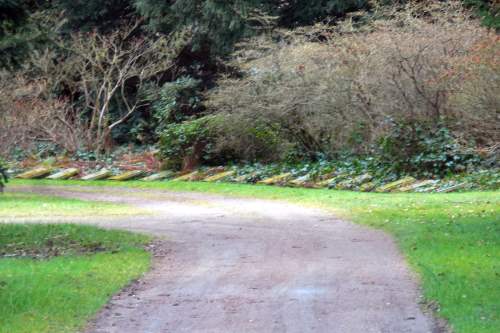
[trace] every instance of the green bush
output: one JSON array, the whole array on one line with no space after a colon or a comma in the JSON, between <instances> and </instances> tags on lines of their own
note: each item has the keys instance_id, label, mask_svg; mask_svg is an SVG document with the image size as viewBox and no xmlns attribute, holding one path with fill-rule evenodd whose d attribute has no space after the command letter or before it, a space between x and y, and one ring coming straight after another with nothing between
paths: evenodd
<instances>
[{"instance_id":1,"label":"green bush","mask_svg":"<svg viewBox=\"0 0 500 333\"><path fill-rule=\"evenodd\" d=\"M463 2L466 6L474 8L481 18L482 18L482 22L485 26L496 29L500 29L500 7L496 1L486 0L463 0Z\"/></svg>"},{"instance_id":2,"label":"green bush","mask_svg":"<svg viewBox=\"0 0 500 333\"><path fill-rule=\"evenodd\" d=\"M462 146L446 127L442 126L435 126L411 123L396 124L388 135L381 139L379 147L380 157L383 163L388 163L393 170L398 173L411 173L426 176L443 176L450 173L462 172L466 170L471 166L476 165L480 162L480 158L476 155L472 149Z\"/></svg>"},{"instance_id":3,"label":"green bush","mask_svg":"<svg viewBox=\"0 0 500 333\"><path fill-rule=\"evenodd\" d=\"M204 117L179 123L168 124L160 135L160 149L162 157L165 159L165 167L175 169L181 168L184 158L188 156L199 155L200 162L205 162L210 159L213 143L213 129L211 125L216 120L213 115Z\"/></svg>"},{"instance_id":4,"label":"green bush","mask_svg":"<svg viewBox=\"0 0 500 333\"><path fill-rule=\"evenodd\" d=\"M214 153L218 163L226 161L241 162L258 162L266 163L273 162L277 160L287 160L290 155L294 152L294 147L285 138L279 129L273 124L262 122L256 117L242 117L236 114L218 115L218 120L214 125L216 132L216 137L214 149Z\"/></svg>"},{"instance_id":5,"label":"green bush","mask_svg":"<svg viewBox=\"0 0 500 333\"><path fill-rule=\"evenodd\" d=\"M0 161L0 192L3 192L3 189L8 180L7 169L6 165L5 164L1 158Z\"/></svg>"},{"instance_id":6,"label":"green bush","mask_svg":"<svg viewBox=\"0 0 500 333\"><path fill-rule=\"evenodd\" d=\"M200 111L201 104L200 87L201 81L200 81L188 76L184 76L172 82L165 83L161 88L155 101L152 103L153 115L157 122L156 132L160 133L164 131L169 123L183 121L187 115Z\"/></svg>"},{"instance_id":7,"label":"green bush","mask_svg":"<svg viewBox=\"0 0 500 333\"><path fill-rule=\"evenodd\" d=\"M160 135L160 148L161 154L165 161L165 167L175 169L181 168L185 157L191 157L197 159L200 163L208 165L217 165L238 162L272 162L276 156L286 157L292 148L284 143L278 131L255 120L253 121L218 114L206 116L181 122L174 122L164 125Z\"/></svg>"}]
</instances>

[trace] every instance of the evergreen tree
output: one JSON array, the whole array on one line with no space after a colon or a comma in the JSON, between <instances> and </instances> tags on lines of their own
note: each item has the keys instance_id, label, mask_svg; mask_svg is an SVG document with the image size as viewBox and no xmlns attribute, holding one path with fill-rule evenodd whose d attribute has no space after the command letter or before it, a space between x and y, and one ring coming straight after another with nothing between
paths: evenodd
<instances>
[{"instance_id":1,"label":"evergreen tree","mask_svg":"<svg viewBox=\"0 0 500 333\"><path fill-rule=\"evenodd\" d=\"M329 16L337 17L342 16L351 11L369 7L369 0L312 0L308 1L296 0L175 0L168 1L161 0L135 0L135 6L139 13L148 19L150 27L155 31L166 32L189 28L195 34L195 42L194 47L198 48L209 45L213 51L221 52L230 51L235 42L243 38L257 33L272 22L277 23L284 27L292 27L306 24L310 24Z\"/></svg>"},{"instance_id":2,"label":"evergreen tree","mask_svg":"<svg viewBox=\"0 0 500 333\"><path fill-rule=\"evenodd\" d=\"M25 58L32 50L35 44L39 43L42 39L42 35L35 25L30 20L30 15L35 11L43 7L41 2L34 0L30 1L10 0L0 0L0 68L6 68L13 69L19 66Z\"/></svg>"},{"instance_id":3,"label":"evergreen tree","mask_svg":"<svg viewBox=\"0 0 500 333\"><path fill-rule=\"evenodd\" d=\"M55 6L60 10L64 12L68 28L76 30L90 30L97 29L101 31L114 28L115 27L135 14L135 12L130 0L56 0Z\"/></svg>"},{"instance_id":4,"label":"evergreen tree","mask_svg":"<svg viewBox=\"0 0 500 333\"><path fill-rule=\"evenodd\" d=\"M229 51L234 43L243 37L253 34L256 28L261 26L262 22L255 19L257 15L269 9L262 0L179 0L175 1L155 0L136 0L135 5L140 14L149 19L150 26L154 31L169 32L184 29L190 29L194 35L194 49L203 48L210 44L211 49L218 51Z\"/></svg>"},{"instance_id":5,"label":"evergreen tree","mask_svg":"<svg viewBox=\"0 0 500 333\"><path fill-rule=\"evenodd\" d=\"M277 9L280 17L280 24L287 27L291 27L314 23L327 17L340 17L349 12L361 9L365 9L369 7L369 0L311 0L307 1L297 0L291 0L287 1L283 1Z\"/></svg>"}]
</instances>

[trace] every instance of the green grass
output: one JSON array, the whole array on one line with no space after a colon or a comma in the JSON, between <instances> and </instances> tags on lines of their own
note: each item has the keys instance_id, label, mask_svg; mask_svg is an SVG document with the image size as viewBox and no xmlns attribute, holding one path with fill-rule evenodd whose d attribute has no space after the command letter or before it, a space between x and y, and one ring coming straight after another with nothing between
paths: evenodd
<instances>
[{"instance_id":1,"label":"green grass","mask_svg":"<svg viewBox=\"0 0 500 333\"><path fill-rule=\"evenodd\" d=\"M455 331L459 333L483 333L500 332L500 192L483 192L436 194L387 194L342 192L338 191L283 188L264 186L192 182L156 182L152 183L136 182L121 183L106 181L90 183L94 186L122 186L138 188L164 189L174 191L192 191L271 199L282 199L306 205L319 206L333 211L338 215L359 223L386 230L394 236L407 259L414 269L420 274L424 293L428 301L439 305L439 314L448 320ZM79 185L83 182L13 181L13 185Z\"/></svg>"},{"instance_id":2,"label":"green grass","mask_svg":"<svg viewBox=\"0 0 500 333\"><path fill-rule=\"evenodd\" d=\"M55 225L11 224L0 224L0 333L45 333L74 332L82 328L86 323L108 300L110 296L118 291L132 280L138 277L149 268L150 254L143 249L143 245L149 241L147 237L120 231L107 231L93 227L62 224Z\"/></svg>"},{"instance_id":3,"label":"green grass","mask_svg":"<svg viewBox=\"0 0 500 333\"><path fill-rule=\"evenodd\" d=\"M68 199L28 193L5 193L0 196L0 221L3 220L36 219L38 220L48 218L52 220L59 217L64 218L79 217L91 215L95 216L134 215L144 213L135 208L124 205L74 199Z\"/></svg>"}]
</instances>

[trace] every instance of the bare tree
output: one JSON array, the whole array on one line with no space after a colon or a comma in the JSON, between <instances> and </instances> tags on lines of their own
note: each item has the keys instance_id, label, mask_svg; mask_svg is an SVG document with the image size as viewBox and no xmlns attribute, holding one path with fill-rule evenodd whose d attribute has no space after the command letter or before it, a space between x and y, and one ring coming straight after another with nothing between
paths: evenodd
<instances>
[{"instance_id":1,"label":"bare tree","mask_svg":"<svg viewBox=\"0 0 500 333\"><path fill-rule=\"evenodd\" d=\"M29 64L14 77L8 73L0 73L0 136L2 140L0 149L7 150L14 146L21 146L27 149L35 142L50 142L58 145L69 151L75 151L84 148L100 152L111 149L112 143L111 135L114 128L127 121L133 114L141 111L148 104L146 87L154 86L161 76L174 68L177 56L190 40L189 32L168 36L156 36L147 38L137 32L140 21L105 35L96 32L86 33L75 33L68 39L55 40L60 50L52 49L34 53Z\"/></svg>"},{"instance_id":2,"label":"bare tree","mask_svg":"<svg viewBox=\"0 0 500 333\"><path fill-rule=\"evenodd\" d=\"M130 116L148 104L143 92L146 83L156 79L160 74L170 70L174 66L177 55L186 44L189 36L185 34L178 35L173 38L160 37L154 39L134 36L139 23L124 28L104 36L95 32L89 33L76 33L72 35L69 43L60 44L71 54L66 61L66 68L74 73L66 73L66 77L73 77L69 85L73 96L83 96L83 105L76 105L82 112L89 111L88 123L87 140L90 144L89 148L99 152L110 147L112 130L119 125L127 121ZM117 110L111 110L112 100L119 100L121 107Z\"/></svg>"},{"instance_id":3,"label":"bare tree","mask_svg":"<svg viewBox=\"0 0 500 333\"><path fill-rule=\"evenodd\" d=\"M47 83L46 79L27 79L28 74L11 77L6 73L0 73L0 152L6 153L14 147L30 150L36 142L48 142L59 145L66 150L73 152L82 147L84 143L82 140L85 130L80 118L76 115L67 99L61 98L46 98Z\"/></svg>"}]
</instances>

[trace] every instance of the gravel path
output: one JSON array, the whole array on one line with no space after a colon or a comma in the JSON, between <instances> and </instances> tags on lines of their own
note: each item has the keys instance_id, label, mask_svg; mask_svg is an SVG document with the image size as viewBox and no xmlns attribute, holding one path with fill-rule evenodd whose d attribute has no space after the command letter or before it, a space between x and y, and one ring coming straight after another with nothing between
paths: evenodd
<instances>
[{"instance_id":1,"label":"gravel path","mask_svg":"<svg viewBox=\"0 0 500 333\"><path fill-rule=\"evenodd\" d=\"M348 333L389 332L393 333L416 332L438 332L434 320L420 310L418 287L392 239L384 233L337 219L322 211L276 201L230 198L213 195L109 188L47 187L32 187L18 190L86 199L126 203L154 211L153 215L113 220L97 221L98 225L148 233L168 237L161 255L156 258L153 270L137 283L113 298L88 329L89 333L232 332L275 332L302 333L309 332Z\"/></svg>"}]
</instances>

